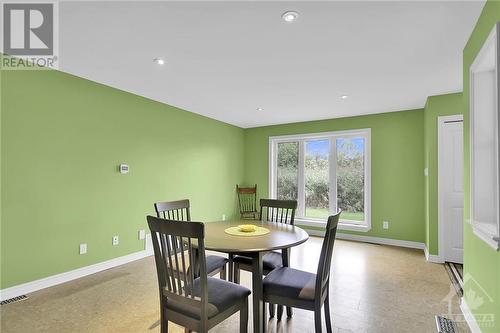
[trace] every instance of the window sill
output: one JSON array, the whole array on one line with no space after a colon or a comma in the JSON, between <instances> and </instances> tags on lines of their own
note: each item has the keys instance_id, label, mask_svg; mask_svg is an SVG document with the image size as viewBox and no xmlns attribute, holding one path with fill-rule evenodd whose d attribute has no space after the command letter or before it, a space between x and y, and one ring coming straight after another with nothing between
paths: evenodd
<instances>
[{"instance_id":1,"label":"window sill","mask_svg":"<svg viewBox=\"0 0 500 333\"><path fill-rule=\"evenodd\" d=\"M496 231L494 227L485 223L477 222L473 223L472 224L473 233L479 238L485 242L497 252L500 248L500 242L496 236Z\"/></svg>"},{"instance_id":2,"label":"window sill","mask_svg":"<svg viewBox=\"0 0 500 333\"><path fill-rule=\"evenodd\" d=\"M371 225L367 224L363 224L351 223L351 221L345 220L344 221L340 220L338 226L338 230L343 230L363 232L367 232L371 229ZM326 221L320 220L309 219L299 218L295 218L295 225L300 226L322 228L326 227Z\"/></svg>"}]
</instances>

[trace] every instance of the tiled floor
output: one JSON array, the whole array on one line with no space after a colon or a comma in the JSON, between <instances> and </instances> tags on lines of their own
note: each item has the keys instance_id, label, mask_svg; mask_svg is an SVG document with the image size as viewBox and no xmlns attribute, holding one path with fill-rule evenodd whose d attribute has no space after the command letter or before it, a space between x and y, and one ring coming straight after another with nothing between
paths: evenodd
<instances>
[{"instance_id":1,"label":"tiled floor","mask_svg":"<svg viewBox=\"0 0 500 333\"><path fill-rule=\"evenodd\" d=\"M460 315L459 303L443 266L426 262L422 251L338 240L335 245L331 287L331 307L334 331L339 333L352 332L414 332L419 333L436 332L434 314L449 314ZM159 315L157 286L154 259L150 257L135 262L29 295L30 299L1 307L1 333L68 332L74 333L81 332L159 332L158 321ZM308 242L292 250L291 266L314 272L319 258L321 239L312 237ZM312 312L295 310L293 318L277 323L275 319L269 320L268 332L314 332ZM210 331L215 332L238 332L238 314ZM251 287L250 275L243 271L242 284ZM171 325L171 332L184 332L182 328ZM460 332L469 332L465 324L460 323Z\"/></svg>"}]
</instances>

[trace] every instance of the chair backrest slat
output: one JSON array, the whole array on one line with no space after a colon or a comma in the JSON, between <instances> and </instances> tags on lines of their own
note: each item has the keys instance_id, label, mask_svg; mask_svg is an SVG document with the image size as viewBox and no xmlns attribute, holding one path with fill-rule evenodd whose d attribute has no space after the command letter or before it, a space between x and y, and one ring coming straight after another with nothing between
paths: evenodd
<instances>
[{"instance_id":1,"label":"chair backrest slat","mask_svg":"<svg viewBox=\"0 0 500 333\"><path fill-rule=\"evenodd\" d=\"M162 249L157 251L155 249L155 253L158 252L161 259L156 261L157 271L158 276L162 276L165 277L165 286L168 290L172 290L171 280L169 278L170 274L168 265L161 265L161 261L162 260L167 260L168 256L169 255L165 256L166 250L166 241L165 236L159 235L153 235L152 233L153 248L155 248L155 243L157 248Z\"/></svg>"},{"instance_id":2,"label":"chair backrest slat","mask_svg":"<svg viewBox=\"0 0 500 333\"><path fill-rule=\"evenodd\" d=\"M193 250L193 246L191 240L191 238L188 238L187 245L188 249L189 261L191 263L195 262L195 254ZM193 287L192 283L194 280L195 268L197 267L191 267L189 270L188 275L189 273L189 280L191 283L190 287L192 288ZM192 298L194 298L193 294L189 296Z\"/></svg>"},{"instance_id":3,"label":"chair backrest slat","mask_svg":"<svg viewBox=\"0 0 500 333\"><path fill-rule=\"evenodd\" d=\"M294 225L295 212L297 207L297 201L293 200L287 200L265 199L260 199L260 215L262 220L272 222L283 223L287 224Z\"/></svg>"},{"instance_id":4,"label":"chair backrest slat","mask_svg":"<svg viewBox=\"0 0 500 333\"><path fill-rule=\"evenodd\" d=\"M256 183L254 187L239 187L239 185L236 185L236 188L238 196L238 201L240 210L240 214L243 214L252 212L256 212L256 200L257 186Z\"/></svg>"},{"instance_id":5,"label":"chair backrest slat","mask_svg":"<svg viewBox=\"0 0 500 333\"><path fill-rule=\"evenodd\" d=\"M160 237L165 238L165 242L166 252L164 250L164 255L166 253L169 264L167 267L167 272L169 272L169 276L167 278L171 283L171 288L173 288L169 291L177 292L177 286L174 275L175 274L174 269L173 258L173 254L171 250L171 243L170 236L168 235L160 235Z\"/></svg>"},{"instance_id":6,"label":"chair backrest slat","mask_svg":"<svg viewBox=\"0 0 500 333\"><path fill-rule=\"evenodd\" d=\"M169 201L157 202L154 204L157 217L166 219L170 220L185 221L191 221L190 212L190 203L188 199L173 201Z\"/></svg>"},{"instance_id":7,"label":"chair backrest slat","mask_svg":"<svg viewBox=\"0 0 500 333\"><path fill-rule=\"evenodd\" d=\"M339 219L341 211L340 210L333 215L328 218L325 234L321 251L318 267L316 279L316 299L320 299L326 289L330 276L330 271L334 245L337 229Z\"/></svg>"},{"instance_id":8,"label":"chair backrest slat","mask_svg":"<svg viewBox=\"0 0 500 333\"><path fill-rule=\"evenodd\" d=\"M181 253L180 258L181 256L182 270L182 271L187 273L187 269L185 256L184 252L186 247L183 245L185 244L182 236L179 237L179 238ZM187 279L187 274L183 274L183 280L185 288L185 296L188 296L187 289L189 286Z\"/></svg>"},{"instance_id":9,"label":"chair backrest slat","mask_svg":"<svg viewBox=\"0 0 500 333\"><path fill-rule=\"evenodd\" d=\"M147 219L151 232L157 270L160 295L162 301L165 297L167 301L178 302L182 302L190 306L194 306L198 308L202 317L207 315L208 298L206 266L206 261L205 256L196 256L194 251L199 251L204 254L204 227L203 223L197 222L186 223L182 221L171 220L148 216ZM196 295L194 294L195 276L200 280L201 293ZM199 268L200 274L196 274L196 272Z\"/></svg>"},{"instance_id":10,"label":"chair backrest slat","mask_svg":"<svg viewBox=\"0 0 500 333\"><path fill-rule=\"evenodd\" d=\"M181 281L182 281L179 269L179 255L178 251L179 247L176 236L170 236L172 240L172 244L173 254L175 265L175 272L177 276L176 277L176 281L178 286L178 290L181 295L182 291L182 286Z\"/></svg>"}]
</instances>

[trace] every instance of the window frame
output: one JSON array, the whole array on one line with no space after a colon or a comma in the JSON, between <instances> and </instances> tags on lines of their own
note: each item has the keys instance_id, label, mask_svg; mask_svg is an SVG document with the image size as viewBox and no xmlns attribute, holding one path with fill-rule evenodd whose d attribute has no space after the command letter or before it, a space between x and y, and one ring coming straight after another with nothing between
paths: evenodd
<instances>
[{"instance_id":1,"label":"window frame","mask_svg":"<svg viewBox=\"0 0 500 333\"><path fill-rule=\"evenodd\" d=\"M336 149L336 139L340 138L359 137L363 137L365 141L364 148L364 172L365 176L364 191L364 209L365 221L357 221L342 219L342 214L339 223L339 229L344 230L368 232L371 228L371 128L359 129L301 134L274 136L269 136L269 176L268 191L270 198L276 198L277 192L277 147L279 143L294 142L298 142L299 147L298 170L298 206L295 221L300 225L316 227L324 227L326 224L326 219L313 218L304 216L305 210L305 186L304 182L305 172L305 141L326 139L330 140L330 152L329 157L333 156L337 156ZM337 198L336 177L330 177L330 198ZM336 163L329 163L330 175L336 174ZM333 200L329 200L330 211L332 211L335 205Z\"/></svg>"},{"instance_id":2,"label":"window frame","mask_svg":"<svg viewBox=\"0 0 500 333\"><path fill-rule=\"evenodd\" d=\"M469 150L470 162L469 175L470 179L469 216L468 222L471 224L473 233L496 251L500 251L500 204L499 200L500 194L500 127L499 123L500 119L500 96L499 92L500 86L500 23L496 23L490 33L486 40L481 47L469 69L469 78L470 82L469 97ZM476 160L477 141L479 137L479 131L476 127L478 116L485 110L479 110L476 103L482 99L477 97L477 89L479 91L477 74L484 72L484 62L488 57L490 48L494 51L493 62L493 81L492 112L494 116L494 132L490 139L493 143L494 147L494 154L493 158L496 180L493 191L496 198L494 205L495 217L488 221L480 221L477 215L478 210L477 203L482 193L477 193L476 185L478 181L476 173L480 164ZM480 135L485 136L481 131Z\"/></svg>"}]
</instances>

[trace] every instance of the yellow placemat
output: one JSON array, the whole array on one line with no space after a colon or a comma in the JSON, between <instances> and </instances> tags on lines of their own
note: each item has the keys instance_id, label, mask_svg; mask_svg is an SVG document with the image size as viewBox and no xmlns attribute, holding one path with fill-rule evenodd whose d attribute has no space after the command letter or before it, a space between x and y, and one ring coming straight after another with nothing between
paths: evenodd
<instances>
[{"instance_id":1,"label":"yellow placemat","mask_svg":"<svg viewBox=\"0 0 500 333\"><path fill-rule=\"evenodd\" d=\"M232 227L225 229L225 233L236 236L257 236L264 235L268 233L269 233L269 229L262 227L256 226L256 230L251 232L246 232L240 231L238 226L234 227Z\"/></svg>"}]
</instances>

